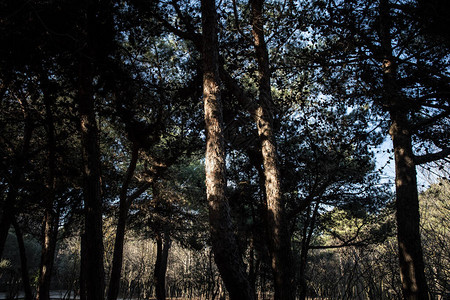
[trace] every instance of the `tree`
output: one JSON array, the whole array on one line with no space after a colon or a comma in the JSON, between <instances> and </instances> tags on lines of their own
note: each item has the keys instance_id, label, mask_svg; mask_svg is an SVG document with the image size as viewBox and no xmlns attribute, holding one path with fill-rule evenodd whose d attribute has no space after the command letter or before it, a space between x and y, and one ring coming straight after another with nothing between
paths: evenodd
<instances>
[{"instance_id":1,"label":"tree","mask_svg":"<svg viewBox=\"0 0 450 300\"><path fill-rule=\"evenodd\" d=\"M125 234L126 222L129 208L135 197L128 197L127 194L128 188L134 175L134 173L138 159L139 149L136 145L132 145L132 152L130 162L122 186L119 198L119 211L114 246L114 251L111 272L111 276L108 291L108 299L111 300L116 299L119 293L120 279L123 261L123 246ZM135 195L139 197L139 194Z\"/></svg>"},{"instance_id":2,"label":"tree","mask_svg":"<svg viewBox=\"0 0 450 300\"><path fill-rule=\"evenodd\" d=\"M294 298L295 287L293 283L294 273L292 270L292 258L290 236L284 210L285 206L282 197L280 172L278 165L278 158L274 135L273 122L273 114L271 88L270 80L271 76L270 70L269 57L264 35L263 8L264 0L255 0L251 1L252 13L252 27L253 41L255 49L255 55L258 65L259 102L256 111L255 119L260 140L264 170L265 188L267 207L267 220L269 247L272 259L272 268L274 275L275 299L278 300L284 299L289 300Z\"/></svg>"},{"instance_id":3,"label":"tree","mask_svg":"<svg viewBox=\"0 0 450 300\"><path fill-rule=\"evenodd\" d=\"M102 227L102 198L100 153L97 122L94 101L94 88L93 84L96 68L100 63L104 63L106 56L111 50L111 39L113 34L112 11L108 4L97 0L83 2L83 11L86 17L82 21L82 33L80 43L80 50L77 58L78 70L78 85L76 99L78 106L82 158L83 178L84 212L85 227L83 232L84 240L82 244L82 262L85 266L81 275L84 279L87 300L104 299L104 283Z\"/></svg>"},{"instance_id":4,"label":"tree","mask_svg":"<svg viewBox=\"0 0 450 300\"><path fill-rule=\"evenodd\" d=\"M107 130L111 130L110 126L114 127L113 135L129 148L123 150L124 157L131 156L129 167L124 173L122 186L119 190L119 208L111 275L108 293L108 299L116 299L119 292L122 262L122 255L126 224L128 220L129 209L135 200L155 191L151 188L160 177L183 157L188 157L199 148L198 133L194 128L198 127L199 110L195 102L199 98L200 90L198 77L194 71L191 79L179 74L180 68L190 68L191 60L186 62L168 45L170 38L163 36L154 27L153 7L147 7L141 11L135 11L139 6L136 2L131 4L121 14L122 22L127 23L122 30L128 36L128 41L120 40L121 46L128 49L119 51L107 70L112 82L106 83L112 91L114 104L111 108L112 112L106 115L109 125ZM144 72L148 68L155 68L157 75L149 77L143 75L135 76L136 69ZM150 23L140 32L135 32L131 26L141 26L140 23ZM157 232L157 236L164 232ZM145 179L135 180L139 177Z\"/></svg>"},{"instance_id":5,"label":"tree","mask_svg":"<svg viewBox=\"0 0 450 300\"><path fill-rule=\"evenodd\" d=\"M336 2L333 6L318 1L319 9L314 11L321 38L316 41L316 47L325 59L319 63L324 76L331 84L330 94L350 99L357 103L373 101L377 106L379 116L389 114L390 121L380 124L387 134L388 130L393 142L396 170L397 219L400 269L405 299L428 299L428 292L420 243L417 183L416 178L416 165L432 160L441 159L449 154L448 142L444 142L448 125L448 76L445 71L449 64L445 59L445 44L440 44L422 31L420 22L413 13L416 3L411 2L396 4L390 1L352 3Z\"/></svg>"},{"instance_id":6,"label":"tree","mask_svg":"<svg viewBox=\"0 0 450 300\"><path fill-rule=\"evenodd\" d=\"M13 150L13 165L4 169L12 172L4 175L8 184L8 191L6 197L2 203L2 217L0 223L0 255L2 254L8 233L16 214L18 196L25 165L27 160L33 128L33 122L29 114L27 100L18 100L19 107L22 107L24 128L23 126L22 144L17 145L18 148L14 150L9 147L10 141L4 137L2 137L2 141L6 148L7 149L11 149L10 151L5 151L5 154Z\"/></svg>"},{"instance_id":7,"label":"tree","mask_svg":"<svg viewBox=\"0 0 450 300\"><path fill-rule=\"evenodd\" d=\"M45 93L43 97L46 113L45 117L47 133L47 149L48 171L46 189L46 193L44 203L45 210L44 215L44 230L43 244L41 258L41 262L37 295L37 300L49 299L50 286L56 247L59 222L59 209L56 204L56 142L54 116L52 105L54 101L52 92L45 74L41 80L48 85L41 85Z\"/></svg>"},{"instance_id":8,"label":"tree","mask_svg":"<svg viewBox=\"0 0 450 300\"><path fill-rule=\"evenodd\" d=\"M27 260L26 251L23 236L19 226L16 219L13 220L13 225L16 236L20 255L21 269L23 286L25 294L25 300L32 300L33 296L30 282L28 265Z\"/></svg>"},{"instance_id":9,"label":"tree","mask_svg":"<svg viewBox=\"0 0 450 300\"><path fill-rule=\"evenodd\" d=\"M398 236L405 298L427 298L426 274L431 294L446 294L445 256L436 250L430 259L422 259L419 235L446 251L439 226L419 225L419 204L415 168L432 163L445 170L449 153L449 71L447 22L436 8L444 7L441 0L423 1L306 1L234 0L215 7L215 1L111 1L98 0L45 2L17 0L0 3L0 127L0 254L20 253L25 265L28 235L38 237L42 244L37 298L48 299L50 286L62 284L60 278L74 281L66 287L80 290L80 299L103 299L104 281L109 280L108 300L116 300L122 283L123 296L148 296L156 290L158 299L178 295L224 297L224 283L232 299L254 299L257 293L275 292L275 299L293 299L298 286L301 299L310 295L378 298L400 294L400 275L394 273L392 240L377 244L388 231L384 223L386 199L374 169L373 150L388 133L392 136L396 168ZM11 225L15 228L19 251L3 250ZM202 160L195 155L206 141L204 181ZM18 268L6 267L16 282L20 284ZM82 255L70 261L64 256L79 251ZM22 269L24 287L29 287L26 268ZM209 214L209 238L202 232L207 226L206 209ZM64 254L65 243L76 245ZM81 241L64 239L82 234Z\"/></svg>"},{"instance_id":10,"label":"tree","mask_svg":"<svg viewBox=\"0 0 450 300\"><path fill-rule=\"evenodd\" d=\"M397 78L396 63L393 57L392 42L390 34L391 28L390 6L389 1L381 0L379 8L379 36L381 44L381 53L383 60L383 84L384 96L383 100L390 114L391 122L389 133L392 139L395 158L396 190L396 209L399 251L400 271L405 299L429 299L428 288L425 275L422 249L419 228L419 207L416 174L411 134L408 122L408 108L403 105L396 84Z\"/></svg>"},{"instance_id":11,"label":"tree","mask_svg":"<svg viewBox=\"0 0 450 300\"><path fill-rule=\"evenodd\" d=\"M233 233L228 202L225 196L226 179L225 174L225 154L222 118L222 108L220 86L217 36L216 29L217 25L215 0L202 0L202 10L203 46L202 50L203 68L203 96L205 116L206 136L206 146L205 163L207 198L209 209L210 233L215 260L230 295L230 299L254 299L254 293L251 289L241 257Z\"/></svg>"},{"instance_id":12,"label":"tree","mask_svg":"<svg viewBox=\"0 0 450 300\"><path fill-rule=\"evenodd\" d=\"M157 234L156 240L157 244L157 255L155 264L154 275L155 282L156 288L156 296L157 300L162 300L166 299L166 280L165 280L167 268L167 263L169 251L171 245L171 241L170 237L167 232L163 234Z\"/></svg>"},{"instance_id":13,"label":"tree","mask_svg":"<svg viewBox=\"0 0 450 300\"><path fill-rule=\"evenodd\" d=\"M41 43L32 37L26 42L26 37L35 34L40 37L40 32L33 29L24 28L24 21L21 15L13 15L9 18L5 18L21 7L19 3L13 3L5 2L0 5L5 14L1 16L2 24L0 28L2 33L0 71L1 86L0 90L2 115L4 115L0 140L2 148L2 180L6 185L6 197L1 202L2 211L0 222L0 258L2 255L7 236L13 220L17 214L18 206L18 198L22 187L32 141L33 137L33 132L36 126L36 117L30 108L30 103L37 101L36 82L32 79L24 75L24 71L30 66L35 64L32 58L35 53L29 49L30 45L37 47ZM25 8L25 14L29 13ZM23 55L23 59L19 58Z\"/></svg>"}]
</instances>

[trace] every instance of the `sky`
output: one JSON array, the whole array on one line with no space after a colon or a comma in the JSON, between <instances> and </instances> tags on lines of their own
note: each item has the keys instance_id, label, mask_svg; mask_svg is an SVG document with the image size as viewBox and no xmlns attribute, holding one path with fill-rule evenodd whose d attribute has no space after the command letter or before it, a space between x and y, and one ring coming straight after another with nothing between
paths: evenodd
<instances>
[{"instance_id":1,"label":"sky","mask_svg":"<svg viewBox=\"0 0 450 300\"><path fill-rule=\"evenodd\" d=\"M393 192L395 190L395 167L393 155L392 150L392 141L388 136L381 145L375 149L376 169L381 171L381 175L382 183L390 183ZM437 182L441 177L445 177L449 178L450 170L449 164L445 164L442 170L435 164L431 164L423 166L416 166L418 187L419 193L429 188L430 185Z\"/></svg>"}]
</instances>

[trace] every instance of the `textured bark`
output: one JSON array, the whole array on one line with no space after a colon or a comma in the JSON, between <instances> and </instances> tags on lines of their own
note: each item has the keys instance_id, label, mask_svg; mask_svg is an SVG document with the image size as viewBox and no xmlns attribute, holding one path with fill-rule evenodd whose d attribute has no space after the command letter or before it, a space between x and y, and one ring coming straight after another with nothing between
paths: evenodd
<instances>
[{"instance_id":1,"label":"textured bark","mask_svg":"<svg viewBox=\"0 0 450 300\"><path fill-rule=\"evenodd\" d=\"M111 274L108 292L108 300L116 300L118 296L120 287L120 281L123 259L123 251L125 232L129 208L131 204L127 196L127 191L135 170L138 158L138 147L133 145L132 155L125 179L121 189L120 195L119 210L118 224L117 224L115 240L113 257Z\"/></svg>"},{"instance_id":2,"label":"textured bark","mask_svg":"<svg viewBox=\"0 0 450 300\"><path fill-rule=\"evenodd\" d=\"M12 222L15 231L18 244L19 248L19 252L21 265L21 273L23 285L25 296L24 300L32 300L33 296L28 271L28 267L25 246L22 233L19 226L15 218Z\"/></svg>"},{"instance_id":3,"label":"textured bark","mask_svg":"<svg viewBox=\"0 0 450 300\"><path fill-rule=\"evenodd\" d=\"M166 232L163 237L161 233L158 233L156 237L157 245L157 254L154 273L155 284L156 300L165 300L166 298L165 280L167 268L168 256L171 243L170 237Z\"/></svg>"},{"instance_id":4,"label":"textured bark","mask_svg":"<svg viewBox=\"0 0 450 300\"><path fill-rule=\"evenodd\" d=\"M392 123L390 129L390 133L393 143L395 160L396 184L396 207L397 233L399 252L400 273L402 284L403 297L408 300L417 299L429 299L428 289L424 269L424 264L419 225L420 226L419 205L416 176L416 172L412 147L411 135L408 129L407 118L406 112L391 110L390 114Z\"/></svg>"},{"instance_id":5,"label":"textured bark","mask_svg":"<svg viewBox=\"0 0 450 300\"><path fill-rule=\"evenodd\" d=\"M399 253L400 274L402 285L403 298L408 300L419 299L429 299L428 289L424 269L424 265L419 226L420 222L416 172L412 147L411 133L407 119L408 113L408 107L402 102L396 87L396 62L392 55L392 51L390 31L391 27L389 0L380 0L380 27L379 32L383 58L383 85L385 97L383 104L390 113L391 123L389 133L392 139L395 159L396 185L396 206L397 234Z\"/></svg>"},{"instance_id":6,"label":"textured bark","mask_svg":"<svg viewBox=\"0 0 450 300\"><path fill-rule=\"evenodd\" d=\"M78 100L81 135L81 141L83 164L83 183L85 234L86 241L85 246L85 260L86 276L85 280L87 300L94 300L103 299L104 295L104 282L102 216L101 180L100 163L100 154L98 140L98 132L94 107L94 103L92 87L92 82L93 76L91 63L88 58L84 56L80 58L79 67L79 81Z\"/></svg>"},{"instance_id":7,"label":"textured bark","mask_svg":"<svg viewBox=\"0 0 450 300\"><path fill-rule=\"evenodd\" d=\"M205 163L207 198L209 210L209 217L212 246L216 263L229 294L231 300L239 300L254 299L254 294L249 283L242 259L233 230L228 201L225 196L226 181L225 176L225 154L222 119L222 109L220 89L220 81L218 71L218 52L216 28L216 12L214 0L201 0L202 12L203 44L203 94L206 134L206 155Z\"/></svg>"},{"instance_id":8,"label":"textured bark","mask_svg":"<svg viewBox=\"0 0 450 300\"><path fill-rule=\"evenodd\" d=\"M267 227L269 247L272 262L271 264L274 277L275 300L287 300L294 299L295 295L294 274L293 269L290 237L286 218L284 210L284 204L281 195L281 189L280 174L277 159L277 153L275 139L273 129L273 102L271 93L269 59L264 34L263 11L264 0L251 0L252 14L252 29L256 58L258 65L259 97L259 103L256 113L256 118L258 133L261 143L265 180L265 186L267 206Z\"/></svg>"}]
</instances>

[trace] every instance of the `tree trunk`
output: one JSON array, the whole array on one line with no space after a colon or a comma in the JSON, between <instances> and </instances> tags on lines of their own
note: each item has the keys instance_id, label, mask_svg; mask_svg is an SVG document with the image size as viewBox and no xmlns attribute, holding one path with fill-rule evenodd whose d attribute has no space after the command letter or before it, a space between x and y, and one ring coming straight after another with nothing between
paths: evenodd
<instances>
[{"instance_id":1,"label":"tree trunk","mask_svg":"<svg viewBox=\"0 0 450 300\"><path fill-rule=\"evenodd\" d=\"M231 300L239 300L254 299L254 294L249 283L243 261L234 235L228 200L225 196L226 179L225 174L225 152L223 132L222 109L219 74L218 73L218 49L216 29L216 9L214 0L201 0L202 11L203 45L202 53L203 57L203 96L205 116L206 138L206 152L205 163L207 198L209 210L209 217L212 246L216 263L229 294Z\"/></svg>"},{"instance_id":2,"label":"tree trunk","mask_svg":"<svg viewBox=\"0 0 450 300\"><path fill-rule=\"evenodd\" d=\"M305 300L307 296L308 288L306 277L306 270L308 254L310 244L313 231L314 231L316 217L318 212L319 206L319 202L315 206L311 216L310 217L311 211L311 205L308 206L307 215L307 219L304 225L301 245L300 262L298 280L300 283L300 291L299 300Z\"/></svg>"},{"instance_id":3,"label":"tree trunk","mask_svg":"<svg viewBox=\"0 0 450 300\"><path fill-rule=\"evenodd\" d=\"M51 108L51 99L49 95L45 93L44 98L46 113L48 160L48 174L46 190L47 190L45 204L43 238L41 257L40 270L36 300L50 300L50 295L49 294L56 247L59 221L59 211L54 211L56 177L55 179L56 161L56 149L55 130L52 111ZM48 87L47 81L45 78L46 74L44 74L43 84ZM44 87L44 92L49 93L48 89Z\"/></svg>"},{"instance_id":4,"label":"tree trunk","mask_svg":"<svg viewBox=\"0 0 450 300\"><path fill-rule=\"evenodd\" d=\"M157 255L155 264L154 277L155 281L156 299L159 300L166 300L165 285L165 280L167 268L168 255L171 244L170 236L166 232L163 239L161 232L156 235L157 247Z\"/></svg>"},{"instance_id":5,"label":"tree trunk","mask_svg":"<svg viewBox=\"0 0 450 300\"><path fill-rule=\"evenodd\" d=\"M57 239L58 228L59 218L59 214L52 211L51 207L50 209L46 209L44 219L44 241L42 247L40 269L38 288L36 298L38 300L50 300L50 294L49 296L50 289L51 279L54 262Z\"/></svg>"},{"instance_id":6,"label":"tree trunk","mask_svg":"<svg viewBox=\"0 0 450 300\"><path fill-rule=\"evenodd\" d=\"M12 174L12 179L8 185L9 190L2 208L2 211L0 223L0 259L2 256L3 252L7 237L8 237L9 230L13 221L15 214L15 207L17 195L17 186L19 177L17 171Z\"/></svg>"},{"instance_id":7,"label":"tree trunk","mask_svg":"<svg viewBox=\"0 0 450 300\"><path fill-rule=\"evenodd\" d=\"M86 243L85 233L81 233L81 239L80 244L81 242L80 257L80 265L79 290L79 294L80 300L86 300L87 298L86 285L86 271L87 273L86 255L85 251L86 247L85 243Z\"/></svg>"},{"instance_id":8,"label":"tree trunk","mask_svg":"<svg viewBox=\"0 0 450 300\"><path fill-rule=\"evenodd\" d=\"M259 104L256 112L257 128L261 143L265 180L265 186L267 206L267 220L269 248L272 262L271 264L274 277L275 300L289 300L294 299L295 293L294 276L292 260L291 245L289 232L284 210L284 204L281 195L281 189L280 174L277 159L277 153L275 139L273 129L273 102L271 92L269 60L264 34L263 9L264 0L251 0L252 12L252 31L256 57L258 64L259 94Z\"/></svg>"},{"instance_id":9,"label":"tree trunk","mask_svg":"<svg viewBox=\"0 0 450 300\"><path fill-rule=\"evenodd\" d=\"M389 0L381 0L379 9L380 17L380 27L379 31L383 61L383 71L384 105L390 113L391 123L389 133L392 139L395 159L396 185L396 207L397 233L399 252L400 275L402 284L403 299L429 299L428 288L425 275L420 233L419 228L420 222L416 172L412 147L411 133L408 122L408 108L399 96L399 92L396 86L396 62L392 55L392 43L390 34L391 22Z\"/></svg>"},{"instance_id":10,"label":"tree trunk","mask_svg":"<svg viewBox=\"0 0 450 300\"><path fill-rule=\"evenodd\" d=\"M116 300L119 294L120 286L120 282L123 260L123 250L125 233L126 223L127 216L128 214L122 206L122 203L120 203L118 223L117 225L116 232L114 248L113 259L112 263L111 274L108 291L107 300Z\"/></svg>"},{"instance_id":11,"label":"tree trunk","mask_svg":"<svg viewBox=\"0 0 450 300\"><path fill-rule=\"evenodd\" d=\"M103 239L102 226L102 209L101 186L100 157L100 153L98 139L98 132L94 107L94 101L92 87L93 74L92 71L92 64L87 56L81 56L79 64L79 80L78 101L80 121L82 154L83 162L83 184L85 228L86 248L84 253L86 256L84 262L86 265L86 292L87 300L96 300L103 299L104 295Z\"/></svg>"},{"instance_id":12,"label":"tree trunk","mask_svg":"<svg viewBox=\"0 0 450 300\"><path fill-rule=\"evenodd\" d=\"M118 222L116 230L114 249L113 257L111 274L108 292L108 300L116 300L118 296L120 287L120 281L123 259L123 250L127 217L128 219L128 213L131 202L127 198L127 191L135 170L138 158L138 154L139 150L137 146L133 144L132 154L130 162L120 194L119 213Z\"/></svg>"},{"instance_id":13,"label":"tree trunk","mask_svg":"<svg viewBox=\"0 0 450 300\"><path fill-rule=\"evenodd\" d=\"M25 124L23 135L24 135L22 148L15 157L15 162L13 166L13 170L11 176L11 180L8 181L8 193L3 204L0 223L0 259L1 259L10 227L14 220L16 213L16 204L19 187L23 173L23 165L25 164L25 160L28 153L33 129L30 118L29 118L26 107L23 107L25 112L24 114Z\"/></svg>"},{"instance_id":14,"label":"tree trunk","mask_svg":"<svg viewBox=\"0 0 450 300\"><path fill-rule=\"evenodd\" d=\"M84 35L80 40L80 48L78 60L78 91L77 100L79 112L83 176L84 223L85 248L82 252L85 256L82 261L85 265L84 276L87 300L97 300L104 299L104 280L102 216L101 173L101 166L97 122L94 101L93 79L95 66L106 54L105 45L100 45L99 41L106 42L105 37L99 35L101 29L101 18L106 12L106 7L101 7L105 2L94 0L86 0L85 5L85 20L82 28Z\"/></svg>"},{"instance_id":15,"label":"tree trunk","mask_svg":"<svg viewBox=\"0 0 450 300\"><path fill-rule=\"evenodd\" d=\"M419 299L429 299L428 288L425 275L420 233L420 227L419 204L416 177L416 171L413 156L411 136L408 129L406 112L396 111L391 111L391 122L390 133L393 143L395 159L396 185L396 207L397 233L399 252L400 273L402 284L403 297L408 300Z\"/></svg>"},{"instance_id":16,"label":"tree trunk","mask_svg":"<svg viewBox=\"0 0 450 300\"><path fill-rule=\"evenodd\" d=\"M32 300L33 298L29 275L28 271L28 267L25 246L22 233L18 224L15 218L14 217L12 223L15 231L18 244L21 264L21 272L23 285L25 296L24 300Z\"/></svg>"}]
</instances>

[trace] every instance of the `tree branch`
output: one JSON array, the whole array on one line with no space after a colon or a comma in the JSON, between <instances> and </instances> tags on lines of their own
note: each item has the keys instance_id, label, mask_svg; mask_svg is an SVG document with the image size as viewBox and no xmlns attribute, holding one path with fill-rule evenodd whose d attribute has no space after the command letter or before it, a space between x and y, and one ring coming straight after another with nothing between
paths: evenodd
<instances>
[{"instance_id":1,"label":"tree branch","mask_svg":"<svg viewBox=\"0 0 450 300\"><path fill-rule=\"evenodd\" d=\"M411 130L416 131L425 126L431 125L441 119L448 117L450 114L450 109L442 112L441 113L429 118L429 119L424 120L421 122L414 124L411 126Z\"/></svg>"},{"instance_id":2,"label":"tree branch","mask_svg":"<svg viewBox=\"0 0 450 300\"><path fill-rule=\"evenodd\" d=\"M431 162L446 158L450 156L450 147L447 147L436 153L431 153L419 156L415 156L414 159L414 161L416 165L420 165Z\"/></svg>"},{"instance_id":3,"label":"tree branch","mask_svg":"<svg viewBox=\"0 0 450 300\"><path fill-rule=\"evenodd\" d=\"M330 182L327 180L319 186L317 180L315 183L312 190L308 196L301 201L301 203L294 208L287 214L287 218L288 220L292 219L297 216L300 212L304 211L317 197L321 198L326 190L329 186Z\"/></svg>"},{"instance_id":4,"label":"tree branch","mask_svg":"<svg viewBox=\"0 0 450 300\"><path fill-rule=\"evenodd\" d=\"M356 247L360 247L367 246L367 245L368 244L363 241L359 242L351 243L345 243L338 245L325 245L319 246L321 245L315 246L310 246L309 249L333 249L347 247L352 246Z\"/></svg>"}]
</instances>

